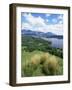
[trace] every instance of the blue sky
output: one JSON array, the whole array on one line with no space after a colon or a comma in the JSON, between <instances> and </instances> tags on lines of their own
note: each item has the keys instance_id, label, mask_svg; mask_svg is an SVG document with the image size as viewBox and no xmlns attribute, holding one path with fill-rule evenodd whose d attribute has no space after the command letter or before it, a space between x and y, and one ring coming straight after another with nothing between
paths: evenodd
<instances>
[{"instance_id":1,"label":"blue sky","mask_svg":"<svg viewBox=\"0 0 72 90\"><path fill-rule=\"evenodd\" d=\"M52 32L56 34L61 35L63 34L63 14L58 14L44 13L36 13L22 12L21 15L21 27L23 31L23 29L28 30L39 31L47 33L45 32Z\"/></svg>"}]
</instances>

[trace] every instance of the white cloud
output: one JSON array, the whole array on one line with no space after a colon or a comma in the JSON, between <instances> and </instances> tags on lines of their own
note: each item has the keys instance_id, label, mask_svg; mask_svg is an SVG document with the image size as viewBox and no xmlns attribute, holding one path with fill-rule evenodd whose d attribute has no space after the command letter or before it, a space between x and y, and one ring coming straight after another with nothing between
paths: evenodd
<instances>
[{"instance_id":1,"label":"white cloud","mask_svg":"<svg viewBox=\"0 0 72 90\"><path fill-rule=\"evenodd\" d=\"M26 17L27 15L27 13L22 13L22 16Z\"/></svg>"},{"instance_id":2,"label":"white cloud","mask_svg":"<svg viewBox=\"0 0 72 90\"><path fill-rule=\"evenodd\" d=\"M53 24L54 23L57 23L57 19L53 18L55 19L52 19Z\"/></svg>"},{"instance_id":3,"label":"white cloud","mask_svg":"<svg viewBox=\"0 0 72 90\"><path fill-rule=\"evenodd\" d=\"M43 19L40 17L36 17L32 16L29 12L29 14L25 14L24 16L31 25L35 25L38 26L41 25L39 26L43 25L42 26L46 23L44 23L44 19Z\"/></svg>"},{"instance_id":4,"label":"white cloud","mask_svg":"<svg viewBox=\"0 0 72 90\"><path fill-rule=\"evenodd\" d=\"M51 14L46 14L46 17L49 17L50 15Z\"/></svg>"},{"instance_id":5,"label":"white cloud","mask_svg":"<svg viewBox=\"0 0 72 90\"><path fill-rule=\"evenodd\" d=\"M59 24L62 24L64 22L61 20L60 19Z\"/></svg>"},{"instance_id":6,"label":"white cloud","mask_svg":"<svg viewBox=\"0 0 72 90\"><path fill-rule=\"evenodd\" d=\"M52 24L50 25L46 25L44 31L45 32L52 32L56 34L61 34L59 35L63 34L63 25L61 24Z\"/></svg>"},{"instance_id":7,"label":"white cloud","mask_svg":"<svg viewBox=\"0 0 72 90\"><path fill-rule=\"evenodd\" d=\"M49 21L47 18L46 20L47 24Z\"/></svg>"},{"instance_id":8,"label":"white cloud","mask_svg":"<svg viewBox=\"0 0 72 90\"><path fill-rule=\"evenodd\" d=\"M63 25L60 20L60 23L56 24L49 24L45 23L45 20L39 16L40 17L35 17L30 14L24 14L25 19L26 17L27 22L23 22L22 25L22 29L29 29L35 31L48 32L52 32L56 34L61 34L59 35L63 34ZM53 20L55 23L56 21L55 20L57 19Z\"/></svg>"},{"instance_id":9,"label":"white cloud","mask_svg":"<svg viewBox=\"0 0 72 90\"><path fill-rule=\"evenodd\" d=\"M22 29L32 29L31 25L28 23L22 23Z\"/></svg>"},{"instance_id":10,"label":"white cloud","mask_svg":"<svg viewBox=\"0 0 72 90\"><path fill-rule=\"evenodd\" d=\"M63 16L61 15L59 15L58 19L63 19Z\"/></svg>"}]
</instances>

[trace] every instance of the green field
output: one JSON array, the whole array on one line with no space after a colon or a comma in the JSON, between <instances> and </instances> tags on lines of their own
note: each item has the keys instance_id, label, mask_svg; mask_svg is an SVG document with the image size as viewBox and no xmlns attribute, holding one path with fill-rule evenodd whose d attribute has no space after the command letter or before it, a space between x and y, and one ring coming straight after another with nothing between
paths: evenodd
<instances>
[{"instance_id":1,"label":"green field","mask_svg":"<svg viewBox=\"0 0 72 90\"><path fill-rule=\"evenodd\" d=\"M22 36L22 41L21 56L21 75L22 77L37 76L44 76L59 75L63 75L63 60L62 49L56 48L58 49L50 47L51 43L52 42L45 41L39 38L35 38L30 36Z\"/></svg>"}]
</instances>

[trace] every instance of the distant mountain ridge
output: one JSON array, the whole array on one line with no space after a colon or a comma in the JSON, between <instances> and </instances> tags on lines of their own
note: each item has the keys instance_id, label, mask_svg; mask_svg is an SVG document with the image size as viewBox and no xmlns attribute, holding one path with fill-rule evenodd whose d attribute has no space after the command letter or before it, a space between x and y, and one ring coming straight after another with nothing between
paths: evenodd
<instances>
[{"instance_id":1,"label":"distant mountain ridge","mask_svg":"<svg viewBox=\"0 0 72 90\"><path fill-rule=\"evenodd\" d=\"M36 36L40 37L53 38L63 38L63 35L57 35L51 32L47 32L47 33L35 31L29 30L24 30L26 29L22 30L21 31L22 36L23 35Z\"/></svg>"}]
</instances>

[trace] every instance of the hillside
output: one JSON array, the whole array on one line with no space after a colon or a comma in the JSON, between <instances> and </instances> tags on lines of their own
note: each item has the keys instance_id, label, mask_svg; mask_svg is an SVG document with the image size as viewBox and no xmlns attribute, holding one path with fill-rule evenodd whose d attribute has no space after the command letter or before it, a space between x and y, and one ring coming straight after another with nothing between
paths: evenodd
<instances>
[{"instance_id":1,"label":"hillside","mask_svg":"<svg viewBox=\"0 0 72 90\"><path fill-rule=\"evenodd\" d=\"M58 75L62 75L63 73L63 62L62 58L60 58L51 54L36 50L32 52L30 52L22 51L22 66L21 64L22 68L21 67L22 71L22 72L21 76L23 77L36 76L45 76ZM51 66L51 70L50 68Z\"/></svg>"},{"instance_id":2,"label":"hillside","mask_svg":"<svg viewBox=\"0 0 72 90\"><path fill-rule=\"evenodd\" d=\"M27 76L25 77L34 76L42 76L57 75L62 75L63 73L63 53L62 49L56 48L51 47L51 43L50 41L46 41L38 37L39 38L36 38L31 35L32 36L28 35L23 35L22 33L21 42L22 40L21 47L21 54L22 52L21 57L21 76L23 77Z\"/></svg>"},{"instance_id":3,"label":"hillside","mask_svg":"<svg viewBox=\"0 0 72 90\"><path fill-rule=\"evenodd\" d=\"M31 36L23 35L22 38L22 48L26 51L33 52L31 51L37 50L45 52L49 52L49 53L53 54L62 58L63 57L63 53L62 49L58 48L55 48L51 47L51 42L50 41L46 41L40 38L36 38Z\"/></svg>"}]
</instances>

